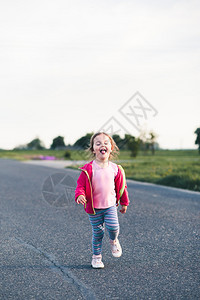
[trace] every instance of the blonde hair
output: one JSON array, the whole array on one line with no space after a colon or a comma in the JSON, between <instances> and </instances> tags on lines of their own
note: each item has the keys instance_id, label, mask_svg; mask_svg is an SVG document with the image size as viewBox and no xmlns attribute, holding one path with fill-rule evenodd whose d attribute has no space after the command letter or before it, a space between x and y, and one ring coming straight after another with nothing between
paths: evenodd
<instances>
[{"instance_id":1,"label":"blonde hair","mask_svg":"<svg viewBox=\"0 0 200 300\"><path fill-rule=\"evenodd\" d=\"M93 154L94 148L93 149L94 140L98 135L104 134L105 135L110 139L111 147L112 152L110 154L109 159L112 159L116 157L119 153L119 149L114 140L110 135L105 132L98 132L94 134L93 134L90 140L90 144L88 150L87 148L87 152L91 153L90 154L90 156L95 157L95 156L94 152Z\"/></svg>"}]
</instances>

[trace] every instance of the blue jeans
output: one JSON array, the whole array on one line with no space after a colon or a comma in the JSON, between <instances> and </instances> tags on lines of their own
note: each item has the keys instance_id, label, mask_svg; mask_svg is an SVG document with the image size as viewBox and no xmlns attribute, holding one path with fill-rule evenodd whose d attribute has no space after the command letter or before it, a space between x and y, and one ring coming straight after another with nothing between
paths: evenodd
<instances>
[{"instance_id":1,"label":"blue jeans","mask_svg":"<svg viewBox=\"0 0 200 300\"><path fill-rule=\"evenodd\" d=\"M116 206L112 206L112 207L105 209L95 209L96 214L94 215L89 214L89 219L92 226L93 237L92 238L92 245L93 255L97 255L101 254L102 250L102 241L104 234L105 229L104 227L104 223L107 230L108 230L109 236L111 240L115 240L118 236L119 232L119 225L117 212L117 208Z\"/></svg>"}]
</instances>

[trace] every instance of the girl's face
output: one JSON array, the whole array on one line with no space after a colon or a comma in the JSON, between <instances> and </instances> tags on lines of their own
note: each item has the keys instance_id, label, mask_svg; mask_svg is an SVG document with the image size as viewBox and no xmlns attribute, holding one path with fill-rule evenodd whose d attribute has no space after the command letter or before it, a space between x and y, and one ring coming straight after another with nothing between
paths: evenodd
<instances>
[{"instance_id":1,"label":"girl's face","mask_svg":"<svg viewBox=\"0 0 200 300\"><path fill-rule=\"evenodd\" d=\"M95 155L97 160L103 161L107 161L109 158L110 154L112 151L111 141L110 140L108 136L103 134L100 134L94 138L93 145L93 152Z\"/></svg>"}]
</instances>

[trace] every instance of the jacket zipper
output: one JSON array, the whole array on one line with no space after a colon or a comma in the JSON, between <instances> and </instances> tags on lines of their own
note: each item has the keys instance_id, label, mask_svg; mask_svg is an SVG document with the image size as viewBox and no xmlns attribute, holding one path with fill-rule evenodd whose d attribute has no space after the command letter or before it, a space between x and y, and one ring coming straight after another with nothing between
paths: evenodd
<instances>
[{"instance_id":1,"label":"jacket zipper","mask_svg":"<svg viewBox=\"0 0 200 300\"><path fill-rule=\"evenodd\" d=\"M120 199L124 191L125 187L125 174L124 169L120 166L122 165L118 165L118 166L121 170L123 178L122 186L119 192L120 196Z\"/></svg>"}]
</instances>

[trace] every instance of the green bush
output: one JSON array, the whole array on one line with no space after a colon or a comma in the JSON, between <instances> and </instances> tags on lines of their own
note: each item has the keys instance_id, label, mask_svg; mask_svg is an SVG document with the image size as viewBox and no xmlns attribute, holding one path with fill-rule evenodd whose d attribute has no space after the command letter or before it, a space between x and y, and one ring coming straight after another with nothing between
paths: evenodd
<instances>
[{"instance_id":1,"label":"green bush","mask_svg":"<svg viewBox=\"0 0 200 300\"><path fill-rule=\"evenodd\" d=\"M64 154L64 158L66 159L70 159L71 158L71 154L70 150L66 150Z\"/></svg>"}]
</instances>

